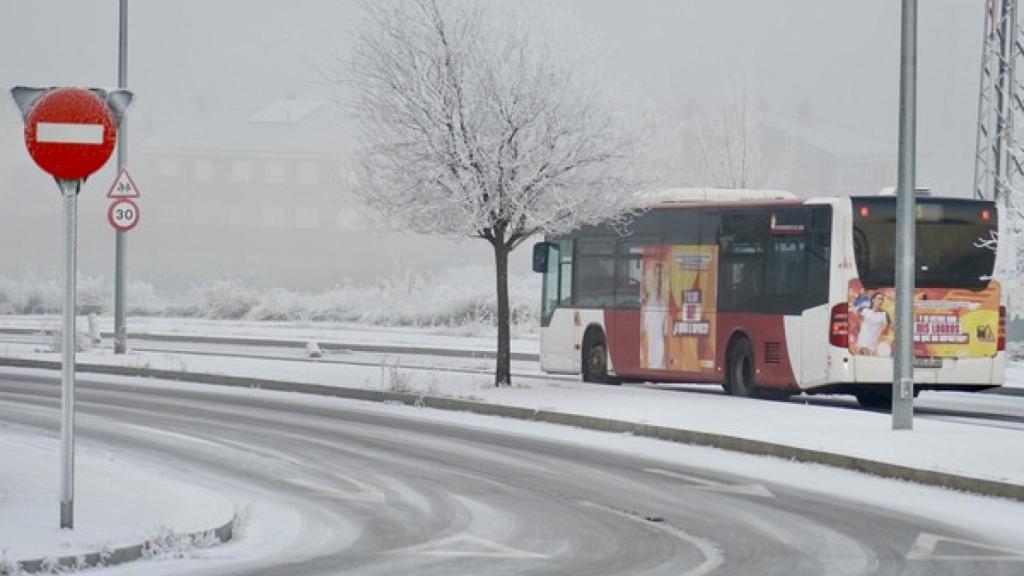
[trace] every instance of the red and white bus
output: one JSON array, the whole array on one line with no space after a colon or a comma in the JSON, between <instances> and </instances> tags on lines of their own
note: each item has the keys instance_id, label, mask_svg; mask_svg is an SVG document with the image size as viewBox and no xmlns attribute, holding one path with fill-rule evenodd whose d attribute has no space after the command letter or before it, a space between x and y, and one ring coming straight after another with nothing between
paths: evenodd
<instances>
[{"instance_id":1,"label":"red and white bus","mask_svg":"<svg viewBox=\"0 0 1024 576\"><path fill-rule=\"evenodd\" d=\"M854 394L863 405L880 406L891 402L894 283L895 195L796 200L791 194L755 191L670 190L625 226L595 225L535 245L534 270L543 273L541 367L547 372L580 374L588 382L663 381L721 384L728 393L739 396L832 393ZM1005 311L998 282L992 279L996 256L992 244L998 224L994 202L922 196L916 198L915 393L920 390L978 390L1002 385L1005 367L1004 338Z\"/></svg>"}]
</instances>

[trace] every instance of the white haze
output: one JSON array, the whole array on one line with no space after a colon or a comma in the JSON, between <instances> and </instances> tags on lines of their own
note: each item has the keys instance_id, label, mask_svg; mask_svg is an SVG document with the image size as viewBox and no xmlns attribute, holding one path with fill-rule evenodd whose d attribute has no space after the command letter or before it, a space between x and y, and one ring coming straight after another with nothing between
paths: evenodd
<instances>
[{"instance_id":1,"label":"white haze","mask_svg":"<svg viewBox=\"0 0 1024 576\"><path fill-rule=\"evenodd\" d=\"M129 235L130 278L172 287L228 277L264 286L316 289L404 270L490 263L488 247L480 241L451 242L407 235L400 237L359 227L362 220L344 189L344 171L337 170L352 147L343 113L333 104L318 123L319 137L301 150L237 159L233 149L208 150L209 134L179 134L173 142L184 173L193 174L192 160L211 155L224 160L204 182L168 181L159 153L142 149L147 140L202 123L201 118L247 118L281 99L336 101L340 88L326 80L346 55L358 3L346 0L178 0L171 2L129 0L128 85L137 95L129 126L129 167L143 192L141 225ZM803 117L834 140L848 137L878 155L895 154L899 41L899 3L888 0L652 0L622 1L562 0L567 11L596 33L597 59L611 86L628 88L661 126L681 126L694 111L715 111L741 88L762 117ZM932 0L920 4L918 181L944 195L969 196L972 185L978 80L984 1ZM5 91L17 84L114 86L117 79L117 0L6 0L0 4L0 86ZM0 117L0 277L55 273L61 261L60 203L54 182L32 165L21 142L21 119L6 94ZM80 269L91 276L112 277L113 234L105 220L106 190L114 176L113 161L90 179L80 199ZM691 177L685 147L662 135L658 177ZM292 163L317 158L316 184L292 186ZM528 274L527 247L518 251L512 273ZM264 171L277 161L285 164L285 183ZM816 193L806 180L798 194Z\"/></svg>"}]
</instances>

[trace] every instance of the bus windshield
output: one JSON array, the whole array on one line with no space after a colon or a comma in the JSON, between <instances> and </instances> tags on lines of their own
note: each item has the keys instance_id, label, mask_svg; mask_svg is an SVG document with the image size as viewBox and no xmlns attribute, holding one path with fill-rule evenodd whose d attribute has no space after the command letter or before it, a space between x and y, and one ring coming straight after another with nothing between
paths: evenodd
<instances>
[{"instance_id":1,"label":"bus windshield","mask_svg":"<svg viewBox=\"0 0 1024 576\"><path fill-rule=\"evenodd\" d=\"M997 216L994 202L956 199L916 198L915 285L920 287L964 288L979 291L987 286L993 272L995 260L994 240L997 229ZM871 197L867 198L853 198L853 234L857 270L865 287L870 289L894 285L896 223L896 197Z\"/></svg>"}]
</instances>

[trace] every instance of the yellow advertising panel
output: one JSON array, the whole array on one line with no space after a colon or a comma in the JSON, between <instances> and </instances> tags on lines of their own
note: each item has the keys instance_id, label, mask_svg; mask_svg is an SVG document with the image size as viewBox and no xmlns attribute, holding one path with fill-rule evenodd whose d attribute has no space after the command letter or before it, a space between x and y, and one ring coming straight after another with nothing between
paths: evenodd
<instances>
[{"instance_id":1,"label":"yellow advertising panel","mask_svg":"<svg viewBox=\"0 0 1024 576\"><path fill-rule=\"evenodd\" d=\"M957 358L990 357L997 353L1000 289L998 282L991 281L986 289L976 292L964 289L920 288L914 291L914 345L916 357L940 357ZM891 356L894 342L895 288L864 289L859 280L855 279L849 285L850 352L856 355L875 356Z\"/></svg>"},{"instance_id":2,"label":"yellow advertising panel","mask_svg":"<svg viewBox=\"0 0 1024 576\"><path fill-rule=\"evenodd\" d=\"M649 246L644 249L641 290L641 341L640 368L647 369L697 372L714 369L715 335L715 313L717 298L717 270L718 246L694 246L674 245L670 246Z\"/></svg>"}]
</instances>

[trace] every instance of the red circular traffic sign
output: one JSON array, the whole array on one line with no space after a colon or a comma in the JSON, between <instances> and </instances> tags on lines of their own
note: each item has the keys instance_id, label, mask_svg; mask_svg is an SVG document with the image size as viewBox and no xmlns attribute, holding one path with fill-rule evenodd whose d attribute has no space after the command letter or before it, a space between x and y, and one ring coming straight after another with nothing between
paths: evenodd
<instances>
[{"instance_id":1,"label":"red circular traffic sign","mask_svg":"<svg viewBox=\"0 0 1024 576\"><path fill-rule=\"evenodd\" d=\"M122 232L126 232L132 229L138 224L140 215L139 209L136 203L129 199L123 198L115 200L109 207L107 215L109 223L117 230Z\"/></svg>"},{"instance_id":2,"label":"red circular traffic sign","mask_svg":"<svg viewBox=\"0 0 1024 576\"><path fill-rule=\"evenodd\" d=\"M76 180L85 178L99 170L111 156L116 140L116 130L114 117L107 105L98 95L81 88L58 88L41 97L32 109L25 121L25 143L30 155L40 168L59 179Z\"/></svg>"}]
</instances>

